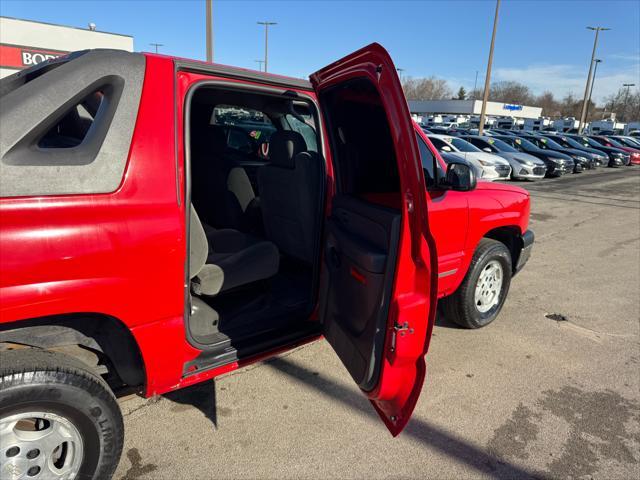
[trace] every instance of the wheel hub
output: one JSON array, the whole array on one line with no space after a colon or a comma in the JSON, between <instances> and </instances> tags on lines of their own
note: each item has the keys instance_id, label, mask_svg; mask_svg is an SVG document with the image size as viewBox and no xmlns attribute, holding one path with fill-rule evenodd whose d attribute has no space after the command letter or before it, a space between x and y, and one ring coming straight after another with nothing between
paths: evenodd
<instances>
[{"instance_id":1,"label":"wheel hub","mask_svg":"<svg viewBox=\"0 0 640 480\"><path fill-rule=\"evenodd\" d=\"M36 479L42 480L46 479L69 480L76 478L82 463L83 455L83 442L79 432L72 422L65 418L49 412L26 412L0 419L0 478L9 480Z\"/></svg>"},{"instance_id":2,"label":"wheel hub","mask_svg":"<svg viewBox=\"0 0 640 480\"><path fill-rule=\"evenodd\" d=\"M478 279L475 290L475 301L476 309L481 313L485 313L499 303L503 279L503 272L501 264L496 260L491 260L482 270Z\"/></svg>"}]
</instances>

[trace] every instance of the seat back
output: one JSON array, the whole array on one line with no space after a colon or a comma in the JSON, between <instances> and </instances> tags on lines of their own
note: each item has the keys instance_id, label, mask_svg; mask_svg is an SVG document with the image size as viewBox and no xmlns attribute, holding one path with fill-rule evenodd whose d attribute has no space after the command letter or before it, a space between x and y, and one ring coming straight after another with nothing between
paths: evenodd
<instances>
[{"instance_id":1,"label":"seat back","mask_svg":"<svg viewBox=\"0 0 640 480\"><path fill-rule=\"evenodd\" d=\"M237 154L227 148L227 140L223 127L207 124L194 131L192 146L192 196L194 204L198 207L200 214L206 223L218 228L224 228L243 229L243 216L247 207L255 197L249 178L243 168L237 166Z\"/></svg>"},{"instance_id":2,"label":"seat back","mask_svg":"<svg viewBox=\"0 0 640 480\"><path fill-rule=\"evenodd\" d=\"M202 224L192 204L190 210L189 241L189 275L191 280L198 275L206 263L209 251L208 241Z\"/></svg>"},{"instance_id":3,"label":"seat back","mask_svg":"<svg viewBox=\"0 0 640 480\"><path fill-rule=\"evenodd\" d=\"M269 146L270 156L270 164L260 168L257 176L260 193L260 202L265 232L268 239L275 243L281 252L308 263L313 263L319 228L320 214L319 210L322 166L319 157L316 153L306 151L306 144L302 135L293 131L278 131L271 137Z\"/></svg>"}]
</instances>

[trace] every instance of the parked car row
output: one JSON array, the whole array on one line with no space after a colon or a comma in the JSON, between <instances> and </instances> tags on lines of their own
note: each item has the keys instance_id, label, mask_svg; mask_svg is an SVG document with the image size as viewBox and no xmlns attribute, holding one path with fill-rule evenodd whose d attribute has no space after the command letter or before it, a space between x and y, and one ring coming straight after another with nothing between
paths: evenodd
<instances>
[{"instance_id":1,"label":"parked car row","mask_svg":"<svg viewBox=\"0 0 640 480\"><path fill-rule=\"evenodd\" d=\"M527 131L499 129L485 129L481 136L476 129L449 128L451 129L421 127L445 161L455 158L467 161L473 168L478 178L489 181L509 179L518 180L537 180L547 177L557 177L572 173L577 173L602 167L621 167L631 165L640 165L640 139L632 136L571 134L551 131Z\"/></svg>"}]
</instances>

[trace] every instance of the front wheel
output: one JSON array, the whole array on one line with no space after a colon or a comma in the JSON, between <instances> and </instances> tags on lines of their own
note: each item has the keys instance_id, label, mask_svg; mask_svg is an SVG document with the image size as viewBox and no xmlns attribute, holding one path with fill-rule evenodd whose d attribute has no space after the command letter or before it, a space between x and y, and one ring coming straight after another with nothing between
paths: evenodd
<instances>
[{"instance_id":1,"label":"front wheel","mask_svg":"<svg viewBox=\"0 0 640 480\"><path fill-rule=\"evenodd\" d=\"M21 349L0 352L0 478L19 479L110 479L117 466L123 446L123 421L116 399L106 383L79 361L65 355L37 349Z\"/></svg>"},{"instance_id":2,"label":"front wheel","mask_svg":"<svg viewBox=\"0 0 640 480\"><path fill-rule=\"evenodd\" d=\"M442 300L446 317L463 327L473 329L485 326L492 322L498 315L506 299L511 281L512 267L511 254L504 244L495 240L484 238L480 242L474 254L468 271L463 281L456 292Z\"/></svg>"}]
</instances>

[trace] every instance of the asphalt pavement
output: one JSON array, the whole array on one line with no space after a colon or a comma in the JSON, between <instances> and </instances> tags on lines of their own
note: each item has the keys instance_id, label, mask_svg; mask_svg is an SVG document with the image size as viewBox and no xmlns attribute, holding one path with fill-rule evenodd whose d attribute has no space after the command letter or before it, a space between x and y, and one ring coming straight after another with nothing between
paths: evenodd
<instances>
[{"instance_id":1,"label":"asphalt pavement","mask_svg":"<svg viewBox=\"0 0 640 480\"><path fill-rule=\"evenodd\" d=\"M640 479L640 167L619 169L603 169L535 183L517 183L532 192L531 227L537 235L533 255L525 269L513 280L508 300L498 319L486 328L473 331L459 328L439 317L427 359L427 379L411 422L399 437L392 438L324 340L194 387L150 400L133 397L122 401L127 440L115 479L294 479L509 478Z\"/></svg>"}]
</instances>

